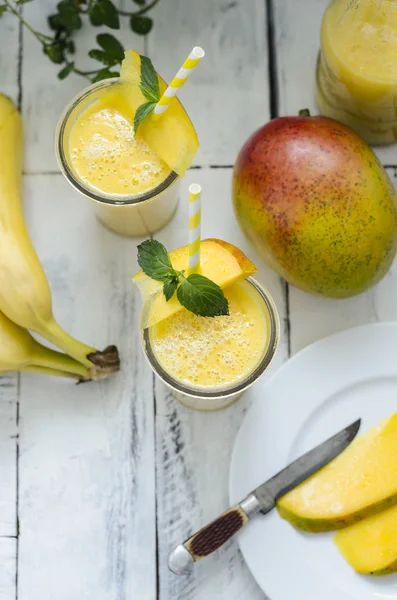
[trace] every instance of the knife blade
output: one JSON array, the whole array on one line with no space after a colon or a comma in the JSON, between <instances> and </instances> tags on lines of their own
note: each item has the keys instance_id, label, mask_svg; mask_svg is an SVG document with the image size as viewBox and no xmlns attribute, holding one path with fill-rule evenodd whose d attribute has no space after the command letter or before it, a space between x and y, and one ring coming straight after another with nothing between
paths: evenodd
<instances>
[{"instance_id":1,"label":"knife blade","mask_svg":"<svg viewBox=\"0 0 397 600\"><path fill-rule=\"evenodd\" d=\"M168 567L176 574L183 574L191 570L195 562L211 554L218 549L232 537L255 515L260 512L266 514L274 508L278 499L311 476L335 458L350 445L360 429L361 419L359 419L335 435L298 458L270 479L265 482L248 495L245 499L225 512L213 522L203 528L173 550L169 558Z\"/></svg>"}]
</instances>

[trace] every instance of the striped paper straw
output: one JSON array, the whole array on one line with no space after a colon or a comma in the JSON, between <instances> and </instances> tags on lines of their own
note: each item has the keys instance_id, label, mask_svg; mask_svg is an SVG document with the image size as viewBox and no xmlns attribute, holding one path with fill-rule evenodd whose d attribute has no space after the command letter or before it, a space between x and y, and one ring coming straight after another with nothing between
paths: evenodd
<instances>
[{"instance_id":1,"label":"striped paper straw","mask_svg":"<svg viewBox=\"0 0 397 600\"><path fill-rule=\"evenodd\" d=\"M163 94L153 111L155 115L160 115L166 111L170 103L177 92L185 83L190 75L194 70L206 53L204 51L201 47L194 47L187 59L185 61L180 69Z\"/></svg>"},{"instance_id":2,"label":"striped paper straw","mask_svg":"<svg viewBox=\"0 0 397 600\"><path fill-rule=\"evenodd\" d=\"M197 184L190 184L189 189L189 267L190 271L197 271L200 264L200 253L201 231L201 186Z\"/></svg>"}]
</instances>

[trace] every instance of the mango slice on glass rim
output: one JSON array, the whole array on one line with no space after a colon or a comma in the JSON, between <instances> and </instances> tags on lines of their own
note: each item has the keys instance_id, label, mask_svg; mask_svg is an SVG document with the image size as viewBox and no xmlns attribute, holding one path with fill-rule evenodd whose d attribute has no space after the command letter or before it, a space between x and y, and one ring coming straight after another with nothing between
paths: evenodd
<instances>
[{"instance_id":1,"label":"mango slice on glass rim","mask_svg":"<svg viewBox=\"0 0 397 600\"><path fill-rule=\"evenodd\" d=\"M151 113L141 122L136 137L142 137L153 151L174 171L179 175L183 176L192 163L198 151L199 144L196 132L186 112L178 99L174 98L165 112L158 119ZM135 110L142 104L147 102L140 89L141 57L135 50L127 50L121 68L120 79L130 85L125 89L129 99ZM160 95L166 90L167 86L166 82L158 74Z\"/></svg>"},{"instance_id":2,"label":"mango slice on glass rim","mask_svg":"<svg viewBox=\"0 0 397 600\"><path fill-rule=\"evenodd\" d=\"M201 243L200 273L215 282L223 289L236 282L256 273L256 267L241 250L229 243L218 239L205 239ZM147 276L143 271L139 271L132 280L138 287L141 293L143 305L141 323L143 328L150 327L183 309L175 294L167 303L162 290L163 284ZM169 255L174 269L181 271L187 271L189 258L188 245L169 252Z\"/></svg>"}]
</instances>

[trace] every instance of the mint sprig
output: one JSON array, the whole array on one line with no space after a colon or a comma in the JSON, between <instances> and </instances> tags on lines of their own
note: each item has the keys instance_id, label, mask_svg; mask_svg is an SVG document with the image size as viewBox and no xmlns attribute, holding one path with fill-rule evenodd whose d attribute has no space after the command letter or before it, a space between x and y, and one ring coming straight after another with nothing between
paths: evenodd
<instances>
[{"instance_id":1,"label":"mint sprig","mask_svg":"<svg viewBox=\"0 0 397 600\"><path fill-rule=\"evenodd\" d=\"M150 59L145 56L141 56L141 74L140 89L147 102L139 106L135 113L134 122L134 129L136 133L140 124L147 115L153 110L160 98L160 93L158 76Z\"/></svg>"},{"instance_id":2,"label":"mint sprig","mask_svg":"<svg viewBox=\"0 0 397 600\"><path fill-rule=\"evenodd\" d=\"M181 305L190 311L197 315L215 317L229 314L228 302L222 290L218 285L208 278L199 274L190 274L188 277L183 279L182 283L177 290L177 297Z\"/></svg>"},{"instance_id":3,"label":"mint sprig","mask_svg":"<svg viewBox=\"0 0 397 600\"><path fill-rule=\"evenodd\" d=\"M178 280L179 279L170 277L167 281L164 282L163 288L163 292L167 302L171 299L177 289L178 285Z\"/></svg>"},{"instance_id":4,"label":"mint sprig","mask_svg":"<svg viewBox=\"0 0 397 600\"><path fill-rule=\"evenodd\" d=\"M138 245L138 263L139 265L146 275L155 280L164 282L168 281L173 270L170 258L164 245L156 240L149 239Z\"/></svg>"},{"instance_id":5,"label":"mint sprig","mask_svg":"<svg viewBox=\"0 0 397 600\"><path fill-rule=\"evenodd\" d=\"M173 268L169 255L164 245L156 240L147 240L138 246L138 263L145 274L155 280L163 282L163 292L167 302L177 293L178 300L183 307L199 316L210 317L229 315L229 309L228 302L221 288L213 281L202 275L194 273L185 278L184 271L178 271Z\"/></svg>"},{"instance_id":6,"label":"mint sprig","mask_svg":"<svg viewBox=\"0 0 397 600\"><path fill-rule=\"evenodd\" d=\"M157 103L160 98L160 94L158 78L157 74L150 59L145 56L141 56L141 79L140 88L144 96L149 102L153 102Z\"/></svg>"}]
</instances>

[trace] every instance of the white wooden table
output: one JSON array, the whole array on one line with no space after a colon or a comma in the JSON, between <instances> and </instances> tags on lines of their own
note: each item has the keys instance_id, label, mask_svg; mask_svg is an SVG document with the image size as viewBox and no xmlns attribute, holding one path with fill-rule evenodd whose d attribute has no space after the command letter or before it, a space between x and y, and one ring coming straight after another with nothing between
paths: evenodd
<instances>
[{"instance_id":1,"label":"white wooden table","mask_svg":"<svg viewBox=\"0 0 397 600\"><path fill-rule=\"evenodd\" d=\"M57 68L44 57L36 41L9 16L0 19L0 89L18 101L25 121L25 146L24 205L31 236L52 285L56 317L73 335L98 347L117 342L123 361L121 374L108 381L81 386L33 375L11 375L0 378L0 600L261 600L265 598L247 570L235 542L197 567L189 577L178 578L167 571L167 555L171 547L227 506L228 467L234 438L249 403L249 396L227 411L215 414L195 413L181 407L152 375L140 352L138 326L140 303L129 279L137 269L136 245L141 241L116 237L95 221L90 204L70 188L57 169L53 148L55 124L66 102L85 84L81 78L71 77L62 83L56 79ZM296 113L303 106L314 110L313 85L320 21L327 0L161 0L153 14L156 26L147 38L136 37L125 27L122 32L123 43L151 56L157 69L169 80L195 42L206 48L207 56L180 95L196 126L202 148L181 189L185 199L189 182L198 181L204 188L204 235L225 238L246 250L259 266L259 278L273 294L283 323L281 344L273 369L305 345L335 331L363 323L397 319L397 279L395 267L376 288L354 299L335 301L312 297L286 285L277 275L266 268L244 239L234 219L231 203L231 168L241 145L248 135L271 116ZM182 202L175 218L157 237L170 248L186 243L186 203ZM42 31L53 0L37 0L23 7L27 19ZM392 147L378 151L393 178L397 176L397 149ZM80 63L93 43L93 34L79 33Z\"/></svg>"}]
</instances>

